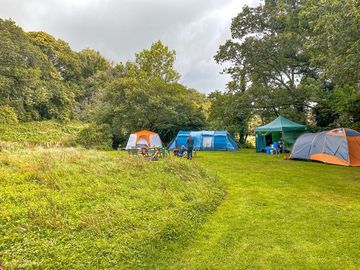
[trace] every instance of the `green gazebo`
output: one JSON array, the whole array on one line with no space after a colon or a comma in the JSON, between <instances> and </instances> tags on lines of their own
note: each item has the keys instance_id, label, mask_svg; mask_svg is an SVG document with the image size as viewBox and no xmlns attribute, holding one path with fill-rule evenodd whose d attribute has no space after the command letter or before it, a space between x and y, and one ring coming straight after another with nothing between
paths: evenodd
<instances>
[{"instance_id":1,"label":"green gazebo","mask_svg":"<svg viewBox=\"0 0 360 270\"><path fill-rule=\"evenodd\" d=\"M291 150L293 145L295 141L300 135L306 131L306 126L294 122L284 117L280 116L273 121L263 126L258 127L255 129L256 133L256 151L260 152L264 150L266 146L270 146L274 142L281 140L284 144L286 150Z\"/></svg>"}]
</instances>

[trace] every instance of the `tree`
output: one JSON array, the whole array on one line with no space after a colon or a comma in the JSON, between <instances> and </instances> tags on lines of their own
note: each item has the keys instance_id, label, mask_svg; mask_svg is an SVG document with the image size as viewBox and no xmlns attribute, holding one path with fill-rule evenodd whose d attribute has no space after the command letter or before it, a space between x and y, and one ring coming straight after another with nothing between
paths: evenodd
<instances>
[{"instance_id":1,"label":"tree","mask_svg":"<svg viewBox=\"0 0 360 270\"><path fill-rule=\"evenodd\" d=\"M168 83L176 82L179 80L180 76L178 72L174 70L174 65L176 53L174 50L169 50L168 47L163 45L160 41L156 41L158 42L153 43L150 50L145 50L135 55L136 59L135 61L139 66L139 68L147 73L149 78L157 77Z\"/></svg>"},{"instance_id":2,"label":"tree","mask_svg":"<svg viewBox=\"0 0 360 270\"><path fill-rule=\"evenodd\" d=\"M55 67L49 60L39 47L35 45L29 37L21 28L16 26L14 22L0 19L0 105L9 105L15 110L18 118L23 121L34 120L40 120L46 118L68 119L71 115L71 106L73 105L74 97L73 93L64 84Z\"/></svg>"},{"instance_id":3,"label":"tree","mask_svg":"<svg viewBox=\"0 0 360 270\"><path fill-rule=\"evenodd\" d=\"M228 84L228 92L222 98L226 97L231 109L224 109L227 120L224 127L228 129L237 128L240 138L240 143L244 143L244 139L247 135L249 123L251 116L258 115L265 121L271 120L278 115L283 114L297 120L304 122L310 106L310 96L308 82L317 78L317 73L310 65L309 57L304 48L305 37L300 23L299 14L301 6L300 1L290 0L281 0L279 1L265 1L265 4L252 8L246 6L232 21L231 30L231 39L221 45L215 57L216 62L220 64L226 63L231 64L223 71L231 76L231 80ZM213 100L212 106L217 106L217 102ZM219 99L219 94L214 95ZM212 112L218 110L212 108ZM213 117L221 117L213 114ZM226 104L220 106L225 108Z\"/></svg>"},{"instance_id":4,"label":"tree","mask_svg":"<svg viewBox=\"0 0 360 270\"><path fill-rule=\"evenodd\" d=\"M108 123L112 128L115 139L118 143L123 144L131 132L143 129L149 129L158 133L165 142L169 142L176 134L179 130L183 129L190 130L203 128L205 124L205 117L201 103L205 101L205 96L178 83L169 83L156 76L149 75L147 71L140 68L137 63L128 62L124 64L120 64L115 67L114 75L116 78L105 86L103 101L98 109L97 120L100 123Z\"/></svg>"},{"instance_id":5,"label":"tree","mask_svg":"<svg viewBox=\"0 0 360 270\"><path fill-rule=\"evenodd\" d=\"M224 130L225 129L236 138L238 138L239 145L244 145L246 141L249 131L249 121L252 115L251 111L251 107L249 105L251 102L250 97L245 93L238 92L236 93L222 93L218 91L210 93L209 97L211 104L209 115L209 124L211 128L216 129Z\"/></svg>"},{"instance_id":6,"label":"tree","mask_svg":"<svg viewBox=\"0 0 360 270\"><path fill-rule=\"evenodd\" d=\"M359 40L360 36L360 5L359 1L353 0L346 1L342 0L337 1L325 0L320 1L308 0L302 9L301 14L302 20L309 30L305 46L310 56L312 66L316 67L323 82L323 88L322 95L317 96L316 102L315 115L317 122L322 126L349 126L359 129L360 125L360 110L359 106L360 100L360 44Z\"/></svg>"},{"instance_id":7,"label":"tree","mask_svg":"<svg viewBox=\"0 0 360 270\"><path fill-rule=\"evenodd\" d=\"M30 38L33 44L40 48L44 54L48 57L49 61L56 67L57 71L61 76L63 80L68 81L78 81L80 77L81 73L81 69L80 58L76 52L72 51L70 47L66 42L61 40L57 40L52 36L44 32L28 32L27 34Z\"/></svg>"}]
</instances>

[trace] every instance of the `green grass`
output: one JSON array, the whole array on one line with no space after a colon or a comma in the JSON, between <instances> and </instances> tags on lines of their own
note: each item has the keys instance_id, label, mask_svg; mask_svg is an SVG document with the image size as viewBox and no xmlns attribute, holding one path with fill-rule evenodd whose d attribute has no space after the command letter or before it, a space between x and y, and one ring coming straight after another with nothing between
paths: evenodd
<instances>
[{"instance_id":1,"label":"green grass","mask_svg":"<svg viewBox=\"0 0 360 270\"><path fill-rule=\"evenodd\" d=\"M171 159L153 162L118 152L105 152L67 148L55 148L51 149L32 148L0 153L0 263L9 269L17 268L36 269L152 269L156 266L164 268L177 252L187 246L189 239L198 228L214 210L224 196L224 189L217 179L211 176L201 167L185 160Z\"/></svg>"},{"instance_id":2,"label":"green grass","mask_svg":"<svg viewBox=\"0 0 360 270\"><path fill-rule=\"evenodd\" d=\"M112 151L105 152L61 147L73 144L83 125L74 123L65 125L49 121L36 123L25 123L9 127L0 126L0 265L5 265L9 269L185 269L360 269L360 168L350 168L311 162L284 160L280 157L258 154L251 150L243 150L238 153L200 152L193 162L174 158L153 162L128 156L123 153Z\"/></svg>"},{"instance_id":3,"label":"green grass","mask_svg":"<svg viewBox=\"0 0 360 270\"><path fill-rule=\"evenodd\" d=\"M76 138L78 134L86 125L77 122L73 122L65 124L60 123L53 121L41 121L37 122L31 122L21 123L13 125L0 125L0 141L4 147L10 144L23 147L24 146L28 147L39 146L51 147L52 146L65 146L74 145Z\"/></svg>"},{"instance_id":4,"label":"green grass","mask_svg":"<svg viewBox=\"0 0 360 270\"><path fill-rule=\"evenodd\" d=\"M350 168L311 162L284 160L280 158L244 150L239 153L201 153L198 158L199 162L218 175L226 185L227 196L206 224L198 231L190 245L175 258L171 269L360 269L360 168Z\"/></svg>"}]
</instances>

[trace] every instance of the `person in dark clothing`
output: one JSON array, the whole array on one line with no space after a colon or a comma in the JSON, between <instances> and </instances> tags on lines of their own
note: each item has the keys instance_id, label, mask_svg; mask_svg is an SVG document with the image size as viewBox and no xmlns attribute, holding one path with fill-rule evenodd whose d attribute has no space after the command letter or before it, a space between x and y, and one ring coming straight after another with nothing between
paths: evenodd
<instances>
[{"instance_id":1,"label":"person in dark clothing","mask_svg":"<svg viewBox=\"0 0 360 270\"><path fill-rule=\"evenodd\" d=\"M187 157L190 161L192 158L194 144L194 141L191 135L189 135L187 139L187 149L188 155Z\"/></svg>"},{"instance_id":2,"label":"person in dark clothing","mask_svg":"<svg viewBox=\"0 0 360 270\"><path fill-rule=\"evenodd\" d=\"M175 146L173 150L174 157L175 156L179 156L179 150L177 141L175 141Z\"/></svg>"}]
</instances>

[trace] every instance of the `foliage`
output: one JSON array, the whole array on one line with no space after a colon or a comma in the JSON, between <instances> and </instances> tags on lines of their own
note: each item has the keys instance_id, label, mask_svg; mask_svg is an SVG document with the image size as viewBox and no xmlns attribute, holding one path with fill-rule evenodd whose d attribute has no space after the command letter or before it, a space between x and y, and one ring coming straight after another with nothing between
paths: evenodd
<instances>
[{"instance_id":1,"label":"foliage","mask_svg":"<svg viewBox=\"0 0 360 270\"><path fill-rule=\"evenodd\" d=\"M243 96L241 100L249 100L249 103L236 106L239 102L229 98L230 108L236 108L236 113L228 112L226 121L222 121L222 113L217 115L213 113L213 122L218 122L222 128L233 129L233 123L237 123L236 128L240 134L246 132L246 128L254 117L259 117L263 123L272 120L280 114L302 123L316 124L324 128L330 128L339 126L358 127L360 122L359 99L360 87L359 58L359 21L360 15L358 2L354 0L348 1L340 1L322 0L319 8L319 2L311 0L301 1L286 0L276 1L269 0L255 7L244 7L240 13L233 19L231 27L231 39L220 46L214 59L220 64L225 63L229 64L223 71L231 76L227 91L224 96L234 95ZM226 103L220 103L218 99L212 103L211 112L226 110ZM238 115L247 115L251 113L251 117L238 121Z\"/></svg>"},{"instance_id":2,"label":"foliage","mask_svg":"<svg viewBox=\"0 0 360 270\"><path fill-rule=\"evenodd\" d=\"M72 122L65 124L50 120L48 121L37 121L31 122L21 123L14 125L0 125L0 141L4 141L18 146L22 148L25 146L27 147L40 146L46 147L55 146L70 146L74 145L77 137L79 133L86 125L76 122Z\"/></svg>"},{"instance_id":3,"label":"foliage","mask_svg":"<svg viewBox=\"0 0 360 270\"><path fill-rule=\"evenodd\" d=\"M216 129L220 130L226 128L227 131L236 138L239 138L238 142L242 145L245 144L247 137L249 128L248 123L251 116L251 111L249 105L250 101L247 96L242 93L228 93L214 92L209 95L209 98L212 103L209 113L209 124L212 129Z\"/></svg>"},{"instance_id":4,"label":"foliage","mask_svg":"<svg viewBox=\"0 0 360 270\"><path fill-rule=\"evenodd\" d=\"M81 130L78 136L77 141L78 143L86 148L94 148L107 150L111 149L112 145L112 133L111 129L109 125L105 124L99 125L93 124L88 127Z\"/></svg>"},{"instance_id":5,"label":"foliage","mask_svg":"<svg viewBox=\"0 0 360 270\"><path fill-rule=\"evenodd\" d=\"M159 41L153 43L150 50L144 50L136 54L136 62L139 66L140 69L146 72L148 77L151 78L157 77L166 82L170 83L177 82L180 77L179 72L175 71L173 66L175 61L176 52L170 50Z\"/></svg>"},{"instance_id":6,"label":"foliage","mask_svg":"<svg viewBox=\"0 0 360 270\"><path fill-rule=\"evenodd\" d=\"M66 148L55 149L19 150L8 153L0 152L0 261L6 269L20 268L33 269L93 269L157 269L160 263L168 266L167 262L178 252L186 247L195 232L215 209L223 197L224 191L217 179L208 174L206 170L194 162L178 159L168 159L156 162L150 162L140 158L130 157L119 152L103 152Z\"/></svg>"},{"instance_id":7,"label":"foliage","mask_svg":"<svg viewBox=\"0 0 360 270\"><path fill-rule=\"evenodd\" d=\"M320 9L318 1L307 0L301 11L302 21L306 23L309 29L306 44L306 49L311 56L311 62L314 67L317 67L320 77L325 81L323 94L320 99L315 100L318 104L317 109L318 113L316 117L324 120L321 113L331 110L334 113L327 113L329 119L324 123L333 126L343 126L359 128L360 116L359 106L360 100L359 96L360 94L360 57L359 59L360 44L359 40L360 34L360 15L359 2L354 0L344 1L338 1L322 0Z\"/></svg>"},{"instance_id":8,"label":"foliage","mask_svg":"<svg viewBox=\"0 0 360 270\"><path fill-rule=\"evenodd\" d=\"M75 95L74 88L71 84L63 81L59 68L65 72L67 70L62 66L54 66L57 60L49 61L49 56L43 53L44 48L34 41L31 36L22 31L22 29L16 26L14 22L0 19L0 105L9 105L15 109L18 117L21 121L36 120L55 118L65 120L71 118ZM72 70L67 73L72 73Z\"/></svg>"},{"instance_id":9,"label":"foliage","mask_svg":"<svg viewBox=\"0 0 360 270\"><path fill-rule=\"evenodd\" d=\"M11 125L16 124L18 123L18 119L15 111L14 110L14 109L7 105L3 106L0 106L0 125L5 125L3 124Z\"/></svg>"},{"instance_id":10,"label":"foliage","mask_svg":"<svg viewBox=\"0 0 360 270\"><path fill-rule=\"evenodd\" d=\"M18 118L22 121L53 119L58 119L66 122L73 119L110 125L115 144L124 143L129 133L139 129L150 129L159 133L166 142L171 140L179 129L199 129L205 125L204 105L206 101L205 96L178 83L180 76L174 68L176 52L163 45L160 41L153 43L149 50L144 50L136 54L134 63L128 62L115 65L102 56L99 52L89 49L78 52L73 51L65 41L57 39L45 32L32 32L26 33L12 21L0 20L0 106L4 105L11 106L16 112ZM80 139L81 143L87 146L100 143L85 131L81 134L89 140L89 145ZM86 130L96 137L97 131L90 128ZM105 138L104 145L108 145L108 133Z\"/></svg>"},{"instance_id":11,"label":"foliage","mask_svg":"<svg viewBox=\"0 0 360 270\"><path fill-rule=\"evenodd\" d=\"M117 142L121 144L124 144L130 132L137 131L143 129L148 129L159 133L164 142L169 142L176 134L181 129L189 130L200 129L205 125L205 117L202 105L205 103L205 96L192 89L189 89L178 83L170 83L157 76L151 75L134 63L128 63L116 65L116 79L106 85L104 90L103 101L100 105L98 110L97 119L98 123L106 123L111 126ZM163 62L165 56L161 56ZM153 58L155 62L159 61ZM155 49L151 48L150 52ZM156 53L155 56L160 57Z\"/></svg>"}]
</instances>

